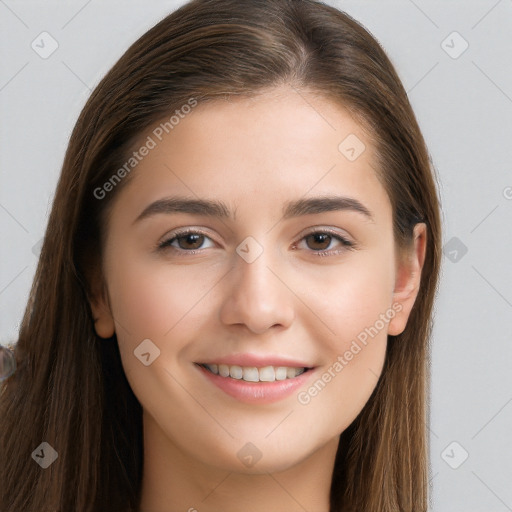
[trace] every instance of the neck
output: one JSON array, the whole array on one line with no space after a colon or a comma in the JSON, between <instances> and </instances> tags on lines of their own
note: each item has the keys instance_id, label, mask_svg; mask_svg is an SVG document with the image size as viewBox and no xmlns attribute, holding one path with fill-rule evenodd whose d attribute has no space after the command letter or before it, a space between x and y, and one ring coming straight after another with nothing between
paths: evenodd
<instances>
[{"instance_id":1,"label":"neck","mask_svg":"<svg viewBox=\"0 0 512 512\"><path fill-rule=\"evenodd\" d=\"M282 471L259 474L241 473L235 470L229 471L204 464L186 454L170 440L150 416L144 412L144 473L142 483L140 512L239 512L243 510L254 512L267 512L272 509L282 512L303 512L307 510L318 512L329 512L329 496L335 457L340 437L334 438L308 457L295 465Z\"/></svg>"}]
</instances>

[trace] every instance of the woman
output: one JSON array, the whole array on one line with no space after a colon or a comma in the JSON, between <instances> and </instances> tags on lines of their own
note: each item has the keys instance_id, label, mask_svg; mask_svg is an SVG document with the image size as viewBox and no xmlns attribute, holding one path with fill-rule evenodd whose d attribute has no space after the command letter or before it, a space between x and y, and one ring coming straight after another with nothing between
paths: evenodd
<instances>
[{"instance_id":1,"label":"woman","mask_svg":"<svg viewBox=\"0 0 512 512\"><path fill-rule=\"evenodd\" d=\"M239 511L426 511L428 503L427 408L429 336L440 261L439 203L427 149L400 80L379 44L352 17L313 0L193 0L165 18L131 46L92 93L75 126L64 161L33 287L15 350L17 370L3 385L0 406L2 511Z\"/></svg>"}]
</instances>

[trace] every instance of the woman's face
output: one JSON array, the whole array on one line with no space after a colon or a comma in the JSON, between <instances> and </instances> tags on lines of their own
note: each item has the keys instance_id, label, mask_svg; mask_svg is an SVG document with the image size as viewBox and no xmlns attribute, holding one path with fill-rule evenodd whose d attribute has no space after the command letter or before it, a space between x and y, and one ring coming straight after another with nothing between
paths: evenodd
<instances>
[{"instance_id":1,"label":"woman's face","mask_svg":"<svg viewBox=\"0 0 512 512\"><path fill-rule=\"evenodd\" d=\"M109 220L103 265L107 301L94 304L97 333L104 338L116 333L126 377L144 410L145 429L163 439L161 450L171 449L200 462L235 472L277 472L305 460L324 446L335 446L342 431L356 418L376 386L385 358L387 335L401 333L414 300L419 276L399 262L393 239L391 203L376 175L376 153L367 135L345 110L325 99L284 86L260 97L199 104L163 128L157 124L141 137L139 160L129 181L116 198Z\"/></svg>"}]
</instances>

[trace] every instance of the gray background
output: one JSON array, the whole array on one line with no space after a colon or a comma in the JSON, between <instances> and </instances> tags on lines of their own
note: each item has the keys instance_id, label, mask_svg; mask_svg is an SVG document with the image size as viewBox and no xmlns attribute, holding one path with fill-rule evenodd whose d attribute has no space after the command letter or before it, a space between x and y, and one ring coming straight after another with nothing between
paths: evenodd
<instances>
[{"instance_id":1,"label":"gray background","mask_svg":"<svg viewBox=\"0 0 512 512\"><path fill-rule=\"evenodd\" d=\"M512 427L512 376L509 370L512 360L512 273L510 269L512 238L512 175L511 171L512 97L512 0L452 1L375 1L328 2L356 17L377 37L397 67L420 123L439 176L443 215L445 254L433 336L431 427L432 483L432 512L512 512ZM94 86L136 38L183 2L90 0L55 2L31 0L0 0L0 144L0 221L2 240L0 247L0 342L14 341L35 270L39 247L68 139L77 116ZM51 42L44 30L59 44L56 52L44 59L31 47L33 41L48 50Z\"/></svg>"}]
</instances>

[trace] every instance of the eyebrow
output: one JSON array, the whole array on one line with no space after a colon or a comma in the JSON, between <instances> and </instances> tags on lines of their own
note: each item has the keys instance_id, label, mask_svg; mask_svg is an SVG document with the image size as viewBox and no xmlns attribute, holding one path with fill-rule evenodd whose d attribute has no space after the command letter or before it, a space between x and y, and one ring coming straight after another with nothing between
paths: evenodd
<instances>
[{"instance_id":1,"label":"eyebrow","mask_svg":"<svg viewBox=\"0 0 512 512\"><path fill-rule=\"evenodd\" d=\"M147 206L135 220L133 224L151 216L159 214L166 214L181 213L206 216L222 219L234 219L235 215L224 202L206 199L192 199L184 197L174 196L157 200ZM370 210L355 198L328 195L295 200L286 202L283 209L282 216L283 220L306 215L317 214L334 211L352 211L361 214L374 223L374 218Z\"/></svg>"}]
</instances>

